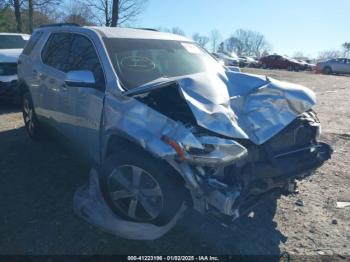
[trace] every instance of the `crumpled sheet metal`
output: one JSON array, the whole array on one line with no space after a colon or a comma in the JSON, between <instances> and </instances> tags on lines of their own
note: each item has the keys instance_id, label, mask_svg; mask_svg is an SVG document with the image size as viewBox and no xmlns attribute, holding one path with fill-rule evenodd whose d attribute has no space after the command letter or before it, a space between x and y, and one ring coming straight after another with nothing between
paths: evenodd
<instances>
[{"instance_id":1,"label":"crumpled sheet metal","mask_svg":"<svg viewBox=\"0 0 350 262\"><path fill-rule=\"evenodd\" d=\"M198 125L217 133L232 138L249 139L254 143L260 145L274 136L290 123L299 115L314 106L316 102L314 92L302 86L283 82L266 78L266 77L227 71L226 73L218 72L210 74L206 72L196 74L177 80L182 94L196 119ZM105 105L105 130L121 132L137 142L143 147L155 155L165 158L176 154L175 150L159 139L164 135L185 145L202 149L202 145L191 132L180 123L173 120L131 97L113 97L107 95Z\"/></svg>"},{"instance_id":2,"label":"crumpled sheet metal","mask_svg":"<svg viewBox=\"0 0 350 262\"><path fill-rule=\"evenodd\" d=\"M114 97L106 96L105 107L104 127L107 132L115 132L122 133L138 143L144 148L159 157L165 158L168 156L176 155L175 150L170 146L162 141L161 138L164 135L174 140L195 148L203 149L202 145L190 131L181 124L156 111L135 99L126 97L125 99L119 100Z\"/></svg>"},{"instance_id":3,"label":"crumpled sheet metal","mask_svg":"<svg viewBox=\"0 0 350 262\"><path fill-rule=\"evenodd\" d=\"M89 183L78 189L74 195L73 206L75 213L89 223L104 231L123 238L137 240L154 240L161 237L174 227L185 211L186 209L185 205L182 206L172 220L167 224L163 226L158 226L150 224L127 221L119 217L112 212L105 202L99 189L98 174L93 168L90 172L90 178Z\"/></svg>"},{"instance_id":4,"label":"crumpled sheet metal","mask_svg":"<svg viewBox=\"0 0 350 262\"><path fill-rule=\"evenodd\" d=\"M234 138L249 139L254 143L259 145L271 138L279 132L296 118L300 114L308 110L315 105L316 101L314 93L310 90L302 86L270 79L260 76L231 72L226 72L226 77L219 73L215 74L201 73L188 77L179 80L180 89L195 117L198 125L219 134Z\"/></svg>"},{"instance_id":5,"label":"crumpled sheet metal","mask_svg":"<svg viewBox=\"0 0 350 262\"><path fill-rule=\"evenodd\" d=\"M239 126L245 131L251 141L257 144L261 144L268 140L279 132L294 120L297 116L306 111L316 104L315 94L311 90L299 85L283 82L272 79L260 87L244 89L244 86L233 86L229 91L231 99L230 104L233 111L237 114Z\"/></svg>"}]
</instances>

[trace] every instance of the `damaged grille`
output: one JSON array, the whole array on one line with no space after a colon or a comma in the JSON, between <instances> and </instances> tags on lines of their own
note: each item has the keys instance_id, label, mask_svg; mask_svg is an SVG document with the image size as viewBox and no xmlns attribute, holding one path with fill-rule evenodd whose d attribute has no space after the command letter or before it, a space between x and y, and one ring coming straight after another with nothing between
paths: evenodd
<instances>
[{"instance_id":1,"label":"damaged grille","mask_svg":"<svg viewBox=\"0 0 350 262\"><path fill-rule=\"evenodd\" d=\"M319 127L319 122L316 116L313 111L308 111L301 115L296 119L277 135L265 143L265 147L272 151L273 154L283 153L287 151L308 146L315 142Z\"/></svg>"}]
</instances>

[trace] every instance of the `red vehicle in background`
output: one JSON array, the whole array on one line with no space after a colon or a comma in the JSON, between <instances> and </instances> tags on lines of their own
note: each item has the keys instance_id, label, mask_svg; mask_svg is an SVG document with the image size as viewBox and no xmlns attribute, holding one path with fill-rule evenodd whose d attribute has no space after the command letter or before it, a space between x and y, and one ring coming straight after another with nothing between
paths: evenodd
<instances>
[{"instance_id":1,"label":"red vehicle in background","mask_svg":"<svg viewBox=\"0 0 350 262\"><path fill-rule=\"evenodd\" d=\"M304 68L304 64L294 59L288 57L277 55L270 55L260 58L261 66L261 67L265 69L267 68L278 69L286 69L290 71L298 71L306 69Z\"/></svg>"}]
</instances>

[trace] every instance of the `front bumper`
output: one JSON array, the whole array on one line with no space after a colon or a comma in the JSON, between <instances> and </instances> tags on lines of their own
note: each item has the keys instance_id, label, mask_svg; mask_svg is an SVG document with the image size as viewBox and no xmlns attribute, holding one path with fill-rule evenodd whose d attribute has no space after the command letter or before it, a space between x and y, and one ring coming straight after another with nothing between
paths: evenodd
<instances>
[{"instance_id":1,"label":"front bumper","mask_svg":"<svg viewBox=\"0 0 350 262\"><path fill-rule=\"evenodd\" d=\"M291 151L278 155L273 156L272 165L265 162L258 162L254 164L252 172L242 174L245 179L245 186L243 182L238 191L235 187L214 191L209 198L209 203L217 209L219 217L225 220L233 220L246 213L252 210L259 201L272 192L283 191L288 184L294 183L295 179L303 178L313 174L315 169L319 167L330 158L333 151L329 145L324 143L317 143L317 144ZM231 176L238 176L232 172Z\"/></svg>"}]
</instances>

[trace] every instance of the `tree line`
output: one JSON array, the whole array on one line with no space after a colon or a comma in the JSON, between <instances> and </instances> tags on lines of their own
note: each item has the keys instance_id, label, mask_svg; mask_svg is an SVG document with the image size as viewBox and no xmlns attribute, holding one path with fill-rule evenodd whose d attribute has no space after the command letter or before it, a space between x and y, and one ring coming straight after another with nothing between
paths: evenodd
<instances>
[{"instance_id":1,"label":"tree line","mask_svg":"<svg viewBox=\"0 0 350 262\"><path fill-rule=\"evenodd\" d=\"M149 0L72 0L68 1L64 0L1 0L0 5L0 31L7 32L16 32L31 33L33 29L43 24L60 23L75 23L83 25L126 26L132 25L147 7ZM208 35L204 35L196 32L189 36L202 47L211 52L234 52L240 56L249 56L258 57L266 55L272 51L272 47L263 34L252 30L238 29L226 39L223 38L219 30L215 29L210 31ZM342 44L342 48L333 50L326 50L319 53L318 59L326 59L340 57L350 57L350 42ZM184 30L178 27L169 28L159 27L159 31L169 32L181 35L186 35ZM303 52L296 52L294 56L300 57L303 56Z\"/></svg>"},{"instance_id":2,"label":"tree line","mask_svg":"<svg viewBox=\"0 0 350 262\"><path fill-rule=\"evenodd\" d=\"M68 1L60 0L2 0L0 3L0 31L10 32L29 33L33 32L34 28L44 24L59 23L77 23L81 25L92 25L119 26L134 22L137 17L141 14L148 4L148 0L72 0Z\"/></svg>"}]
</instances>

